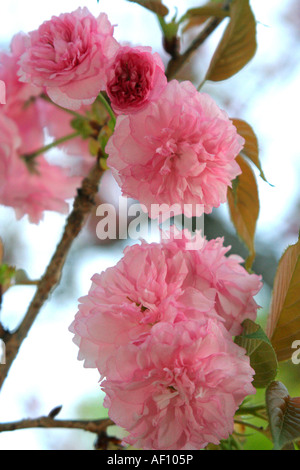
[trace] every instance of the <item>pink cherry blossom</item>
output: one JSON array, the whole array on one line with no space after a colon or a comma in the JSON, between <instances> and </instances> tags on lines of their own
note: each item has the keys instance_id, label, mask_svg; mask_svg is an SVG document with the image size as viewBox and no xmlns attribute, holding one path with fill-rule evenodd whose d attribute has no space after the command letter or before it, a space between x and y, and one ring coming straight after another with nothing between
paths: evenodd
<instances>
[{"instance_id":1,"label":"pink cherry blossom","mask_svg":"<svg viewBox=\"0 0 300 470\"><path fill-rule=\"evenodd\" d=\"M231 335L241 334L241 324L246 317L255 320L258 306L253 298L261 288L260 276L249 274L240 264L242 259L233 255L226 258L225 254L230 248L224 248L222 239L207 241L203 239L203 248L197 252L186 250L188 234L182 234L181 239L164 240L162 244L150 244L144 243L126 248L122 259L113 267L100 274L95 274L92 279L92 285L88 295L80 299L79 310L70 328L75 335L74 341L79 347L79 360L85 360L85 367L96 367L103 376L115 366L116 355L121 346L139 343L145 339L154 324L163 321L174 323L187 320L195 320L202 322L209 318L214 318L223 323Z\"/></svg>"},{"instance_id":2,"label":"pink cherry blossom","mask_svg":"<svg viewBox=\"0 0 300 470\"><path fill-rule=\"evenodd\" d=\"M45 22L35 31L29 33L26 46L27 50L20 60L20 76L22 81L29 82L45 88L50 98L56 103L64 107L75 110L86 104L91 104L95 99L101 90L105 90L106 82L106 70L110 65L112 59L118 47L118 43L113 37L113 29L105 13L101 13L97 19L84 6L71 13L62 14L58 17L54 16L50 20Z\"/></svg>"},{"instance_id":3,"label":"pink cherry blossom","mask_svg":"<svg viewBox=\"0 0 300 470\"><path fill-rule=\"evenodd\" d=\"M44 145L44 132L43 128L46 127L50 135L56 139L63 137L73 132L70 122L73 118L68 113L38 97L44 91L39 87L19 81L18 73L19 67L18 63L25 50L26 36L22 33L18 33L12 40L10 53L0 53L0 79L7 83L6 90L7 104L0 109L17 124L19 132L22 138L22 153L25 154L33 152ZM87 141L79 137L63 144L63 149L73 156L80 157L78 172L82 175L88 172L93 163L93 159L89 153Z\"/></svg>"},{"instance_id":4,"label":"pink cherry blossom","mask_svg":"<svg viewBox=\"0 0 300 470\"><path fill-rule=\"evenodd\" d=\"M63 169L49 164L42 155L35 158L34 165L30 172L21 156L35 152L44 145L44 124L38 96L42 93L42 88L26 83L20 82L17 73L19 68L18 63L26 48L25 34L20 33L12 39L10 53L0 53L0 78L6 82L6 104L1 106L0 125L0 162L1 174L0 203L14 208L18 219L27 214L31 222L38 223L43 217L44 210L49 210L67 213L70 205L64 200L74 197L76 189L80 184L80 179L72 177Z\"/></svg>"},{"instance_id":5,"label":"pink cherry blossom","mask_svg":"<svg viewBox=\"0 0 300 470\"><path fill-rule=\"evenodd\" d=\"M203 204L205 213L210 213L213 207L217 207L227 199L227 190L233 180L241 171L235 159L243 145L244 139L238 135L236 129L224 111L220 110L214 101L207 94L199 93L190 82L179 83L174 80L167 85L157 100L150 102L146 108L138 113L127 116L118 116L114 133L107 144L106 151L109 155L108 163L125 196L133 197L146 206L151 217L157 217L159 212L153 205L157 204L180 205L179 211L191 217L195 209L185 208L183 204Z\"/></svg>"},{"instance_id":6,"label":"pink cherry blossom","mask_svg":"<svg viewBox=\"0 0 300 470\"><path fill-rule=\"evenodd\" d=\"M48 164L42 155L35 159L35 165L30 173L25 163L21 158L20 153L20 147L24 148L21 137L16 123L5 115L0 112L0 203L4 205L14 207L18 219L28 213L30 222L37 223L42 219L44 210L50 210L64 213L68 212L69 206L64 199L74 197L76 188L80 182L79 178L71 178L60 168Z\"/></svg>"},{"instance_id":7,"label":"pink cherry blossom","mask_svg":"<svg viewBox=\"0 0 300 470\"><path fill-rule=\"evenodd\" d=\"M164 71L164 66L160 57L157 53L152 54L151 47L136 47L122 46L118 51L111 68L108 72L107 92L114 110L118 114L128 114L142 109L151 101L156 100L163 89L165 88L167 81Z\"/></svg>"},{"instance_id":8,"label":"pink cherry blossom","mask_svg":"<svg viewBox=\"0 0 300 470\"><path fill-rule=\"evenodd\" d=\"M104 404L108 409L109 416L117 424L125 428L129 433L123 441L137 448L155 450L196 450L204 448L208 443L218 444L221 439L226 439L233 431L234 415L238 407L247 395L254 394L255 390L251 384L254 373L249 364L249 357L245 356L245 350L234 343L228 333L220 323L214 320L209 320L203 324L191 321L173 324L162 322L153 326L151 333L143 343L120 348L116 362L116 366L102 384L102 388L106 394Z\"/></svg>"},{"instance_id":9,"label":"pink cherry blossom","mask_svg":"<svg viewBox=\"0 0 300 470\"><path fill-rule=\"evenodd\" d=\"M214 309L215 290L208 288L203 293L190 286L188 264L184 252L172 250L166 245L144 243L126 248L123 257L116 266L109 268L101 274L95 274L92 279L92 285L88 295L80 299L79 311L70 329L75 335L74 341L79 347L79 359L85 359L85 367L97 367L102 375L113 367L118 349L122 345L138 343L144 339L150 331L153 325L161 321L176 322L190 317L202 321L207 317L219 318Z\"/></svg>"}]
</instances>

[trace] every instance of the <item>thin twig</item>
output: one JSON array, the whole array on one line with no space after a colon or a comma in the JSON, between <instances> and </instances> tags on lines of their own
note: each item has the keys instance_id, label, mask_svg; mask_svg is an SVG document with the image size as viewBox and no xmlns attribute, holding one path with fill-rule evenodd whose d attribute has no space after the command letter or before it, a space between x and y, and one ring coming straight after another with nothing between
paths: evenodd
<instances>
[{"instance_id":1,"label":"thin twig","mask_svg":"<svg viewBox=\"0 0 300 470\"><path fill-rule=\"evenodd\" d=\"M224 19L224 17L212 17L204 28L199 34L193 41L186 51L182 54L175 57L170 60L167 67L166 73L168 80L172 79L189 59L190 57L209 36L218 26ZM225 0L223 6L223 10L228 11L233 0ZM204 82L200 84L200 89ZM184 19L182 17L181 21Z\"/></svg>"},{"instance_id":2,"label":"thin twig","mask_svg":"<svg viewBox=\"0 0 300 470\"><path fill-rule=\"evenodd\" d=\"M239 409L236 413L236 415L243 415L252 414L266 409L266 405L264 404L256 404L258 405L241 406Z\"/></svg>"},{"instance_id":3,"label":"thin twig","mask_svg":"<svg viewBox=\"0 0 300 470\"><path fill-rule=\"evenodd\" d=\"M9 287L20 286L34 286L38 285L40 281L38 280L24 280L20 282L16 282Z\"/></svg>"},{"instance_id":4,"label":"thin twig","mask_svg":"<svg viewBox=\"0 0 300 470\"><path fill-rule=\"evenodd\" d=\"M44 146L29 154L22 155L21 159L22 158L23 158L28 161L32 160L33 159L37 156L44 153L61 144L68 141L80 136L80 132L77 131L70 134L60 138L54 141L49 144Z\"/></svg>"},{"instance_id":5,"label":"thin twig","mask_svg":"<svg viewBox=\"0 0 300 470\"><path fill-rule=\"evenodd\" d=\"M238 424L249 428L261 433L265 436L269 438L269 434L268 430L263 428L264 427L259 427L251 423L242 421L240 420L236 420L235 418L234 423L237 424Z\"/></svg>"},{"instance_id":6,"label":"thin twig","mask_svg":"<svg viewBox=\"0 0 300 470\"><path fill-rule=\"evenodd\" d=\"M105 431L108 426L115 425L110 419L88 420L57 420L52 418L48 416L46 417L42 417L34 419L25 419L21 421L4 423L0 423L0 433L5 432L35 428L55 428L76 429L80 429L92 433L99 434L104 431Z\"/></svg>"},{"instance_id":7,"label":"thin twig","mask_svg":"<svg viewBox=\"0 0 300 470\"><path fill-rule=\"evenodd\" d=\"M170 60L167 67L166 73L168 80L171 80L179 71L188 60L191 56L208 37L218 26L222 22L224 18L213 17L207 24L206 26L194 40L185 52L177 57Z\"/></svg>"},{"instance_id":8,"label":"thin twig","mask_svg":"<svg viewBox=\"0 0 300 470\"><path fill-rule=\"evenodd\" d=\"M99 101L100 101L108 113L111 119L115 127L116 121L116 117L113 110L112 109L110 105L106 99L102 92L100 92L98 96Z\"/></svg>"},{"instance_id":9,"label":"thin twig","mask_svg":"<svg viewBox=\"0 0 300 470\"><path fill-rule=\"evenodd\" d=\"M23 341L26 337L40 310L50 294L60 281L62 269L67 255L74 240L80 232L89 213L94 205L94 199L97 192L100 179L103 171L97 162L88 175L83 181L81 186L75 199L73 209L67 220L64 232L61 240L57 247L52 259L38 285L36 293L31 303L25 316L18 329L13 333L5 331L0 334L0 338L4 341L6 348L6 364L0 365L0 391L6 377Z\"/></svg>"}]
</instances>

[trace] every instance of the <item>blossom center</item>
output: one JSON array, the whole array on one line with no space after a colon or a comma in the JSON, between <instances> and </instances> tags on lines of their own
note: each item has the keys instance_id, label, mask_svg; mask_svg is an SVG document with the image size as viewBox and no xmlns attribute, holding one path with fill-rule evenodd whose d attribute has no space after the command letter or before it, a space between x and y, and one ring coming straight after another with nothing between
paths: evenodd
<instances>
[{"instance_id":1,"label":"blossom center","mask_svg":"<svg viewBox=\"0 0 300 470\"><path fill-rule=\"evenodd\" d=\"M174 165L174 161L178 156L178 148L177 143L176 143L174 138L170 138L164 143L159 147L156 150L156 154L161 156L162 158L163 156L163 163L159 171L160 175L165 175L170 174L172 170Z\"/></svg>"},{"instance_id":2,"label":"blossom center","mask_svg":"<svg viewBox=\"0 0 300 470\"><path fill-rule=\"evenodd\" d=\"M124 55L116 62L114 73L114 77L109 85L109 90L112 96L115 97L119 105L128 105L128 103L138 103L143 101L147 97L150 90L153 70L150 64L145 62L138 54L129 53Z\"/></svg>"}]
</instances>

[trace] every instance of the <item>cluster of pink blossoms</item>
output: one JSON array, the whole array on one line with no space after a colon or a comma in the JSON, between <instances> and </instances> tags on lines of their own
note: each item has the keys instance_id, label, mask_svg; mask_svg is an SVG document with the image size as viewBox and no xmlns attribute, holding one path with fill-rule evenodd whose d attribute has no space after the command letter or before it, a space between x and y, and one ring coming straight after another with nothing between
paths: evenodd
<instances>
[{"instance_id":1,"label":"cluster of pink blossoms","mask_svg":"<svg viewBox=\"0 0 300 470\"><path fill-rule=\"evenodd\" d=\"M226 257L222 239L204 241L203 248L197 252L185 250L186 233L181 240L172 239L158 244L141 244L126 248L124 256L116 266L94 276L89 295L80 299L79 311L69 330L75 333L74 342L79 346L79 360L85 360L85 367L97 367L104 380L101 385L106 394L105 403L109 410L109 416L129 432L124 442L145 449L199 449L228 437L233 430L233 417L238 407L246 396L256 392L251 384L254 374L244 350L233 342L232 336L241 333L241 324L246 317L255 320L258 306L252 297L261 289L260 277L249 273L240 265L242 259L233 255Z\"/></svg>"},{"instance_id":2,"label":"cluster of pink blossoms","mask_svg":"<svg viewBox=\"0 0 300 470\"><path fill-rule=\"evenodd\" d=\"M71 156L81 156L81 162L73 165L79 167L78 171L50 165L42 154L35 157L31 161L26 158L45 145L45 128L52 137L59 139L74 132L71 126L72 116L53 104L72 110L77 109L84 114L86 105L91 104L96 98L100 91L105 89L107 80L106 73L119 46L113 35L113 28L105 14L100 14L97 19L85 8L80 8L72 13L61 15L43 23L38 30L27 35L20 33L13 38L10 53L0 53L0 78L6 85L6 103L0 106L0 165L1 169L0 182L0 203L14 208L18 219L27 213L30 221L36 223L42 219L44 211L49 210L67 213L69 209L66 199L74 197L81 180L93 164L93 159L89 154L87 141L77 138L67 142L62 146ZM54 104L45 101L40 97L43 93L47 94Z\"/></svg>"},{"instance_id":3,"label":"cluster of pink blossoms","mask_svg":"<svg viewBox=\"0 0 300 470\"><path fill-rule=\"evenodd\" d=\"M113 28L105 13L96 18L84 7L73 12L54 17L26 36L20 34L13 39L11 54L0 54L0 79L7 84L7 102L0 110L0 202L15 208L18 216L28 213L32 222L38 222L46 209L66 211L65 199L73 194L79 178L69 178L62 169L49 165L41 154L29 172L23 158L44 144L44 126L53 137L59 138L71 132L70 118L62 108L84 113L102 91L106 92L117 118L115 129L106 147L108 163L125 196L137 199L146 206L151 217L157 217L157 213L151 210L153 204L179 205L179 212L190 216L184 205L201 204L207 214L226 200L227 190L241 170L235 160L244 143L229 118L208 95L198 92L190 82L167 81L161 59L147 47L120 46L113 36ZM89 294L80 300L79 310L70 328L79 347L79 359L85 360L85 366L99 368L110 417L129 432L124 442L146 449L199 449L226 438L233 430L233 416L244 398L255 391L251 384L254 374L244 350L233 342L231 337L241 333L243 319L256 319L257 306L254 298L261 286L260 277L249 273L241 266L242 259L236 256L225 256L228 250L221 239L203 241L203 247L197 251L186 250L187 232L181 240L174 238L158 244L143 243L126 249L123 258L117 265L94 277ZM88 143L77 139L63 146L71 155L88 155ZM40 99L42 93L46 94L59 108Z\"/></svg>"},{"instance_id":4,"label":"cluster of pink blossoms","mask_svg":"<svg viewBox=\"0 0 300 470\"><path fill-rule=\"evenodd\" d=\"M0 79L7 83L7 104L1 108L5 115L14 121L20 132L21 145L17 152L19 156L37 149L44 140L43 127L47 127L50 134L57 139L71 131L70 116L62 110L39 99L40 93L46 93L53 102L61 107L82 112L95 101L100 91L106 91L113 109L118 116L115 130L106 148L108 163L125 196L137 199L146 207L151 217L157 217L157 212L150 207L155 204L177 205L178 211L190 216L184 206L201 204L207 214L225 201L228 187L241 170L235 160L244 142L227 116L208 95L198 92L190 82L167 82L162 61L157 53L152 53L151 48L122 46L113 37L113 28L106 15L102 13L97 19L85 8L80 8L73 12L61 15L43 23L38 29L26 35L20 34L12 41L11 54L1 54ZM70 154L85 156L89 153L87 142L78 138L63 146ZM78 181L73 181L73 190L63 192L51 187L40 167L39 178L47 188L46 194L60 192L66 198L74 195L74 186ZM38 221L42 214L33 210L30 216L33 221ZM82 167L82 173L93 164L91 157ZM22 204L15 197L16 205ZM4 197L2 203L9 204ZM70 181L64 187L70 188Z\"/></svg>"},{"instance_id":5,"label":"cluster of pink blossoms","mask_svg":"<svg viewBox=\"0 0 300 470\"><path fill-rule=\"evenodd\" d=\"M227 200L227 190L231 183L241 172L235 158L243 147L244 139L238 135L236 129L228 117L207 94L199 93L190 82L179 83L176 79L168 83L163 70L163 66L157 54L151 54L148 48L134 48L124 47L119 49L113 65L108 73L107 92L114 110L118 115L115 131L106 148L109 157L108 164L121 188L124 195L139 200L147 209L150 217L156 218L158 213L154 206L161 205L160 212L168 211L170 206L177 204L176 212L192 216L195 205L202 205L206 214Z\"/></svg>"},{"instance_id":6,"label":"cluster of pink blossoms","mask_svg":"<svg viewBox=\"0 0 300 470\"><path fill-rule=\"evenodd\" d=\"M0 53L0 77L6 85L6 104L0 106L0 202L5 205L13 207L18 218L28 214L30 221L37 224L41 219L45 210L49 210L67 213L69 208L65 200L74 196L76 188L79 184L80 178L73 177L61 168L48 163L42 154L36 157L30 170L26 164L25 157L44 145L44 132L37 104L34 100L41 93L41 89L30 84L19 82L17 74L19 68L18 62L25 50L24 36L21 32L13 38L11 45L11 53Z\"/></svg>"}]
</instances>

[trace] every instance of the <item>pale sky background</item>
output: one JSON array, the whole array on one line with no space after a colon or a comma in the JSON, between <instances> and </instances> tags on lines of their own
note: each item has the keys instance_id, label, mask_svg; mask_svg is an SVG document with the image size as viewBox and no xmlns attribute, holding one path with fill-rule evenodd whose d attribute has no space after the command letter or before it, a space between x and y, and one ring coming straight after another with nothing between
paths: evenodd
<instances>
[{"instance_id":1,"label":"pale sky background","mask_svg":"<svg viewBox=\"0 0 300 470\"><path fill-rule=\"evenodd\" d=\"M253 61L235 77L222 83L204 85L203 91L214 94L216 99L224 94L235 95L237 103L248 104L236 110L235 116L248 121L254 128L258 136L262 153L262 161L265 174L274 188L259 180L261 209L257 232L271 243L275 233L284 229L285 216L295 202L294 198L299 194L298 184L300 172L299 157L299 83L300 74L299 44L293 44L291 36L281 17L284 2L277 0L268 1L252 0L251 4L258 22L258 52ZM47 303L24 344L0 395L0 422L22 419L32 409L32 416L47 414L56 405L64 405L60 418L76 418L74 405L83 399L88 402L89 396L100 399L97 371L84 369L76 359L78 349L73 345L68 328L77 310L77 299L88 292L91 275L115 264L122 255L122 247L106 250L104 245L103 249L87 248L84 258L76 259L77 283L74 298L60 302L59 297ZM53 15L75 10L79 6L86 6L96 15L102 11L107 12L111 23L117 25L115 36L120 41L152 46L156 50L161 51L161 37L155 16L138 6L122 0L89 0L82 2L74 0L52 0L48 2L29 0L9 0L1 3L0 30L0 44L7 47L12 36L20 30L27 32L34 29ZM40 226L30 225L26 218L17 223L12 209L0 207L0 236L4 239L17 231L24 241L22 265L33 279L41 276L55 248L65 221L65 217L48 212ZM0 449L46 449L49 444L60 436L64 439L65 433L56 430L52 431L29 430L0 435ZM11 328L17 325L32 297L35 288L27 287L14 287L5 295L1 314L4 324ZM181 15L188 7L199 6L201 1L165 0L165 4L170 7L172 15L176 4ZM270 64L271 84L257 82L257 75L265 64ZM79 447L86 448L86 441L82 433L71 432ZM277 77L272 74L272 64L281 59L283 66ZM294 54L296 64L292 70L285 70L285 60ZM278 257L287 242L286 238L278 248ZM227 218L227 208L220 208L220 213ZM221 32L212 40L216 42ZM292 236L290 242L296 241Z\"/></svg>"}]
</instances>

